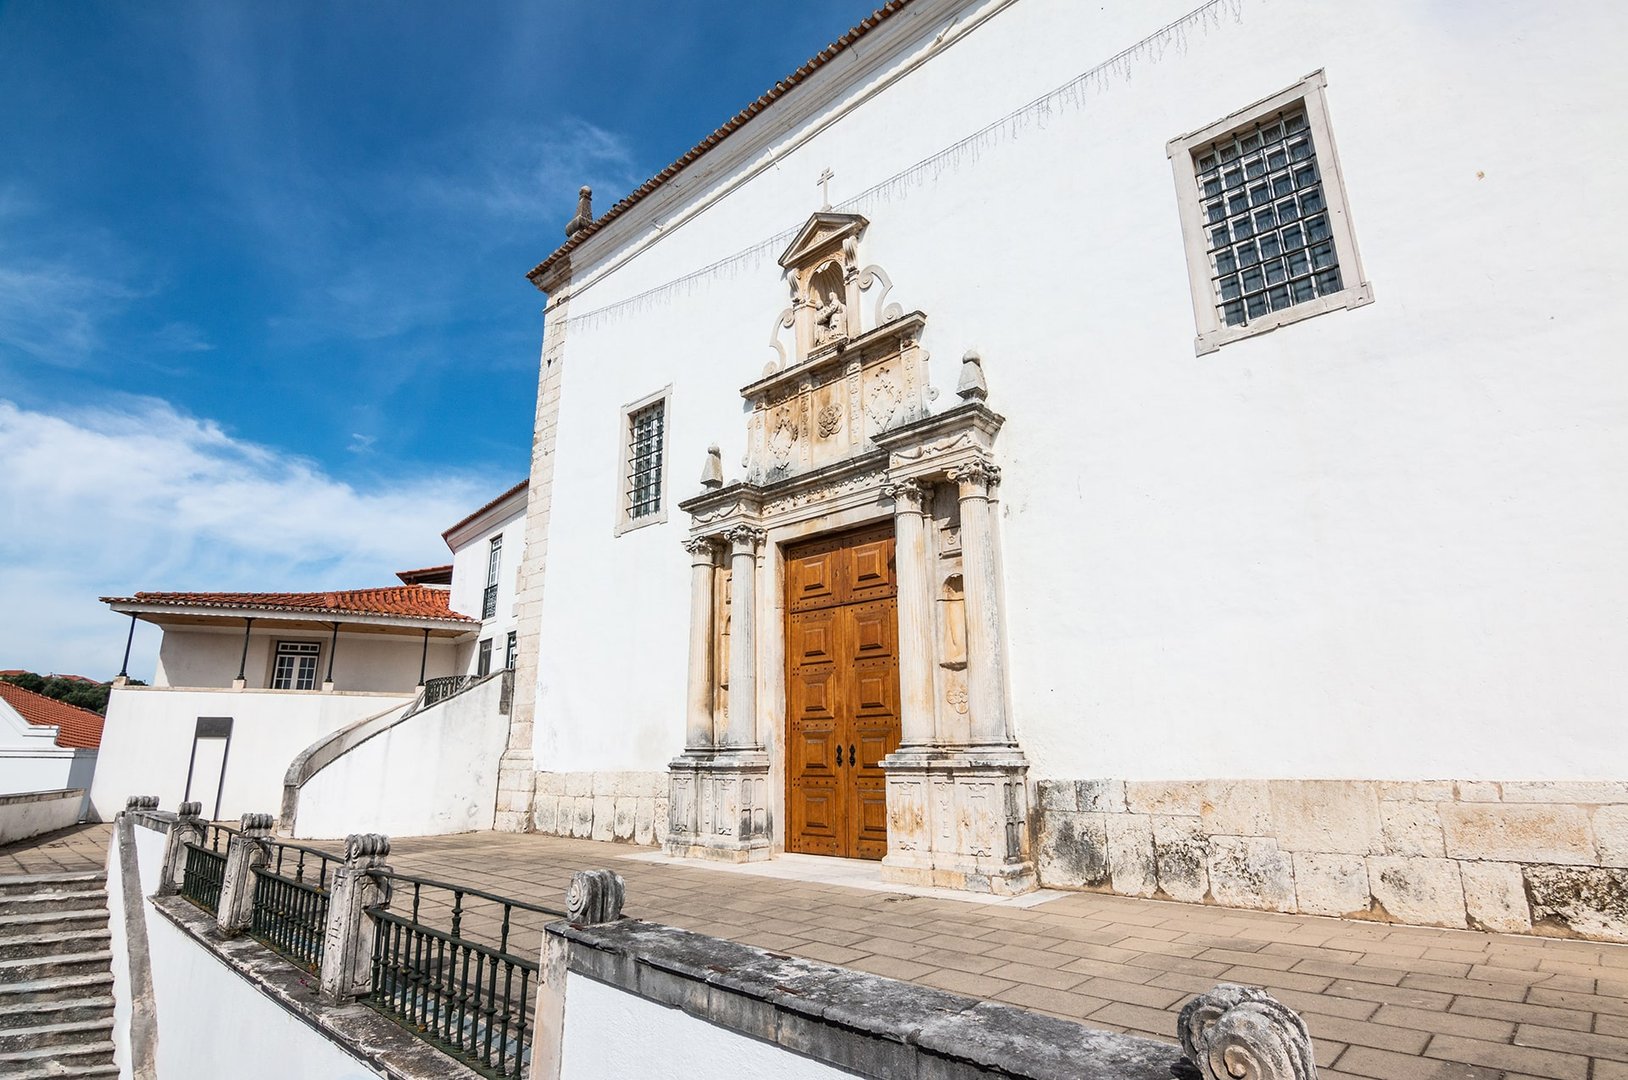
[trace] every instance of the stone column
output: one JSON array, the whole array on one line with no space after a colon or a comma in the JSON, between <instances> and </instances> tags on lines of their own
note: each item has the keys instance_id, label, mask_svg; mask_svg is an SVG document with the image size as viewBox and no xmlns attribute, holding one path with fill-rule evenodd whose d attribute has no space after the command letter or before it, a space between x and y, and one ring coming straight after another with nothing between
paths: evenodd
<instances>
[{"instance_id":1,"label":"stone column","mask_svg":"<svg viewBox=\"0 0 1628 1080\"><path fill-rule=\"evenodd\" d=\"M370 992L375 936L365 909L387 901L387 892L373 873L378 870L389 871L383 862L390 852L389 838L380 834L353 834L347 837L343 864L335 869L332 881L320 976L321 999L330 1004L346 1004Z\"/></svg>"},{"instance_id":2,"label":"stone column","mask_svg":"<svg viewBox=\"0 0 1628 1080\"><path fill-rule=\"evenodd\" d=\"M692 752L711 751L714 740L713 704L716 690L715 685L713 645L715 628L713 624L716 540L710 537L689 539L684 545L691 555L691 610L686 735L685 748Z\"/></svg>"},{"instance_id":3,"label":"stone column","mask_svg":"<svg viewBox=\"0 0 1628 1080\"><path fill-rule=\"evenodd\" d=\"M896 558L898 584L898 621L901 700L901 747L926 746L935 740L934 663L934 573L925 527L924 508L927 493L921 481L907 480L886 485L882 491L895 502Z\"/></svg>"},{"instance_id":4,"label":"stone column","mask_svg":"<svg viewBox=\"0 0 1628 1080\"><path fill-rule=\"evenodd\" d=\"M964 590L968 629L968 683L972 745L1010 745L1011 739L1007 722L1003 632L999 600L999 569L990 504L990 488L999 480L999 468L987 462L975 461L951 471L951 479L959 484Z\"/></svg>"},{"instance_id":5,"label":"stone column","mask_svg":"<svg viewBox=\"0 0 1628 1080\"><path fill-rule=\"evenodd\" d=\"M255 887L254 867L264 866L268 859L267 840L272 831L275 816L265 813L246 813L240 819L241 830L230 838L221 891L217 908L217 928L222 937L231 937L241 933L252 925Z\"/></svg>"},{"instance_id":6,"label":"stone column","mask_svg":"<svg viewBox=\"0 0 1628 1080\"><path fill-rule=\"evenodd\" d=\"M731 546L731 627L728 717L719 749L737 750L757 747L759 743L756 721L756 640L755 636L756 574L756 556L765 536L763 529L742 525L729 530L724 536Z\"/></svg>"},{"instance_id":7,"label":"stone column","mask_svg":"<svg viewBox=\"0 0 1628 1080\"><path fill-rule=\"evenodd\" d=\"M187 843L202 845L205 837L204 824L201 815L201 802L187 801L180 804L175 821L171 825L167 835L163 869L157 890L157 895L174 895L182 886L185 871Z\"/></svg>"}]
</instances>

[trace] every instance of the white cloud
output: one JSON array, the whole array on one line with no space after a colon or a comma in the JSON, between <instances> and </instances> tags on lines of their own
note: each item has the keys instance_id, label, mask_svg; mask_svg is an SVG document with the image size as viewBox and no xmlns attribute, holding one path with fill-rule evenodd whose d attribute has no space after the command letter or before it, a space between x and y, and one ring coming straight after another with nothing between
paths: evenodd
<instances>
[{"instance_id":1,"label":"white cloud","mask_svg":"<svg viewBox=\"0 0 1628 1080\"><path fill-rule=\"evenodd\" d=\"M464 474L403 479L377 490L362 490L328 475L314 462L231 437L215 423L181 414L163 401L135 398L126 407L80 410L60 415L28 410L0 398L0 632L0 666L69 671L105 678L117 670L127 628L96 597L140 590L309 590L391 584L393 570L431 564L446 558L439 532L493 495L493 481ZM154 640L147 640L147 655L132 663L132 675L149 676Z\"/></svg>"}]
</instances>

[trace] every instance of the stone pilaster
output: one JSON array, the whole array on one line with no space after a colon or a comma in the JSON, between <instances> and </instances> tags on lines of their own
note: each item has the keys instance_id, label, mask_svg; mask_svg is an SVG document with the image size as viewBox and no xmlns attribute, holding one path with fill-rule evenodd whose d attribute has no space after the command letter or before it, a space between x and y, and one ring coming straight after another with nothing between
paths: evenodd
<instances>
[{"instance_id":1,"label":"stone pilaster","mask_svg":"<svg viewBox=\"0 0 1628 1080\"><path fill-rule=\"evenodd\" d=\"M388 895L373 871L390 869L383 864L390 851L389 838L379 834L353 834L347 837L344 863L335 869L332 882L320 978L321 997L328 1004L347 1004L370 991L375 936L365 909L388 902Z\"/></svg>"},{"instance_id":2,"label":"stone pilaster","mask_svg":"<svg viewBox=\"0 0 1628 1080\"><path fill-rule=\"evenodd\" d=\"M708 536L688 540L685 545L691 556L691 610L686 732L686 750L690 752L709 752L714 744L714 701L716 697L714 651L715 630L713 617L717 542Z\"/></svg>"},{"instance_id":3,"label":"stone pilaster","mask_svg":"<svg viewBox=\"0 0 1628 1080\"><path fill-rule=\"evenodd\" d=\"M173 895L180 890L185 872L187 844L202 845L205 838L204 824L201 814L201 803L196 801L181 802L175 820L167 833L163 867L156 895Z\"/></svg>"},{"instance_id":4,"label":"stone pilaster","mask_svg":"<svg viewBox=\"0 0 1628 1080\"><path fill-rule=\"evenodd\" d=\"M757 555L764 538L764 530L742 524L731 529L724 537L730 545L731 573L729 704L724 730L718 740L719 749L736 750L758 748L761 744L757 729L757 670L756 603Z\"/></svg>"},{"instance_id":5,"label":"stone pilaster","mask_svg":"<svg viewBox=\"0 0 1628 1080\"><path fill-rule=\"evenodd\" d=\"M951 477L959 486L966 614L967 620L968 687L972 745L1006 746L1012 743L1007 717L1004 636L1000 608L999 566L990 505L990 488L999 481L999 468L984 461L974 461L951 472Z\"/></svg>"},{"instance_id":6,"label":"stone pilaster","mask_svg":"<svg viewBox=\"0 0 1628 1080\"><path fill-rule=\"evenodd\" d=\"M934 576L924 520L926 493L920 481L907 480L886 485L883 493L894 500L896 544L898 631L901 699L901 748L931 745L935 735L934 668Z\"/></svg>"},{"instance_id":7,"label":"stone pilaster","mask_svg":"<svg viewBox=\"0 0 1628 1080\"><path fill-rule=\"evenodd\" d=\"M274 815L263 813L246 813L240 818L240 831L230 838L221 891L217 908L217 927L221 935L229 937L240 934L252 924L255 883L253 869L266 864L269 852L267 840L270 836L275 819Z\"/></svg>"},{"instance_id":8,"label":"stone pilaster","mask_svg":"<svg viewBox=\"0 0 1628 1080\"><path fill-rule=\"evenodd\" d=\"M551 517L552 492L570 292L569 260L556 277L545 283L551 296L545 310L545 333L541 359L526 517L526 546L517 581L516 615L517 650L508 744L500 760L498 790L494 828L499 831L523 832L531 829L535 768L533 753L541 623Z\"/></svg>"}]
</instances>

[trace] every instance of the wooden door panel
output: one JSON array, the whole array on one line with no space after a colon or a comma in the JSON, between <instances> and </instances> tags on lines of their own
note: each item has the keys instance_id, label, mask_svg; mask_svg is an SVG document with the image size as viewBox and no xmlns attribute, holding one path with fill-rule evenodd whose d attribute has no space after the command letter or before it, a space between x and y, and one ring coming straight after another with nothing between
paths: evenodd
<instances>
[{"instance_id":1,"label":"wooden door panel","mask_svg":"<svg viewBox=\"0 0 1628 1080\"><path fill-rule=\"evenodd\" d=\"M897 659L897 625L896 600L849 606L844 610L849 622L844 637L848 647L845 659L851 662Z\"/></svg>"},{"instance_id":2,"label":"wooden door panel","mask_svg":"<svg viewBox=\"0 0 1628 1080\"><path fill-rule=\"evenodd\" d=\"M851 847L853 857L880 860L887 852L887 820L885 789L885 780L879 778L861 778L857 786L852 812L853 824Z\"/></svg>"},{"instance_id":3,"label":"wooden door panel","mask_svg":"<svg viewBox=\"0 0 1628 1080\"><path fill-rule=\"evenodd\" d=\"M841 551L835 550L810 552L799 556L788 555L786 565L788 585L788 607L792 612L816 607L835 606L841 602L839 574Z\"/></svg>"},{"instance_id":4,"label":"wooden door panel","mask_svg":"<svg viewBox=\"0 0 1628 1080\"><path fill-rule=\"evenodd\" d=\"M848 587L847 599L852 602L897 595L894 563L895 541L891 534L880 538L859 543L846 550L846 580Z\"/></svg>"}]
</instances>

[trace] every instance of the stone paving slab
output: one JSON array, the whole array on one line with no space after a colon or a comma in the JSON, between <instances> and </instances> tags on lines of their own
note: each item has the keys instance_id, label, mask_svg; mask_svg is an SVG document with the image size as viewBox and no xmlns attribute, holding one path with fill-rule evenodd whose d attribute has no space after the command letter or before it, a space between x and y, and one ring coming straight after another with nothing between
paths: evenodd
<instances>
[{"instance_id":1,"label":"stone paving slab","mask_svg":"<svg viewBox=\"0 0 1628 1080\"><path fill-rule=\"evenodd\" d=\"M447 837L394 839L390 864L400 872L456 882L558 909L573 871L608 866L627 879L626 915L1074 1019L1095 1027L1173 1039L1177 1012L1189 997L1225 980L1260 985L1303 1014L1314 1036L1321 1075L1331 1080L1628 1080L1628 946L1360 922L1075 893L1030 906L980 903L666 863L631 845L516 834L480 833ZM92 826L0 850L0 875L97 868L105 858L108 826ZM469 899L463 913L464 931L496 944L502 932L502 914L491 905ZM514 911L508 934L513 951L536 953L546 915ZM441 926L450 918L450 895L423 889L419 898L422 917ZM410 906L411 890L398 890L393 907Z\"/></svg>"}]
</instances>

